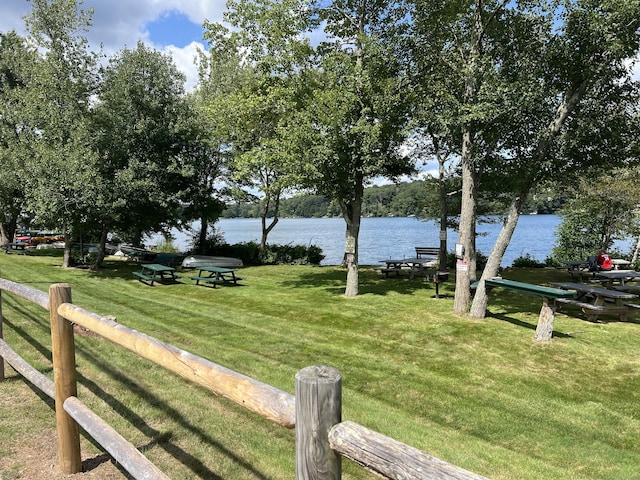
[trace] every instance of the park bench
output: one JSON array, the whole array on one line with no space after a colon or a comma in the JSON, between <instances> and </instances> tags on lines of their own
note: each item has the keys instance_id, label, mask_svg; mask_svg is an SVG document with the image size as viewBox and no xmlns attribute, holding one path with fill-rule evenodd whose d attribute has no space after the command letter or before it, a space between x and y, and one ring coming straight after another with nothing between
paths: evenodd
<instances>
[{"instance_id":1,"label":"park bench","mask_svg":"<svg viewBox=\"0 0 640 480\"><path fill-rule=\"evenodd\" d=\"M575 293L567 290L522 282L505 279L498 277L493 277L484 281L488 294L492 288L503 288L523 293L542 297L543 301L536 329L536 340L541 341L546 341L551 340L556 311L558 307L557 302L569 303L575 297ZM477 287L477 282L473 282L472 287Z\"/></svg>"},{"instance_id":2,"label":"park bench","mask_svg":"<svg viewBox=\"0 0 640 480\"><path fill-rule=\"evenodd\" d=\"M133 275L143 282L148 282L149 286L153 286L154 282L158 283L167 280L174 282L182 276L175 274L174 268L159 264L141 264L141 270L132 272Z\"/></svg>"},{"instance_id":3,"label":"park bench","mask_svg":"<svg viewBox=\"0 0 640 480\"><path fill-rule=\"evenodd\" d=\"M438 265L440 251L440 247L415 247L416 256L417 258L430 257L436 257L431 259L434 267Z\"/></svg>"},{"instance_id":4,"label":"park bench","mask_svg":"<svg viewBox=\"0 0 640 480\"><path fill-rule=\"evenodd\" d=\"M155 279L150 276L144 274L144 273L136 271L132 272L132 274L136 277L137 277L141 280L149 281L151 282L156 281L159 279L157 278Z\"/></svg>"},{"instance_id":5,"label":"park bench","mask_svg":"<svg viewBox=\"0 0 640 480\"><path fill-rule=\"evenodd\" d=\"M215 288L215 285L221 285L225 283L225 280L218 278L213 277L197 276L191 276L189 277L191 280L195 280L198 284L198 282L202 282L212 284Z\"/></svg>"}]
</instances>

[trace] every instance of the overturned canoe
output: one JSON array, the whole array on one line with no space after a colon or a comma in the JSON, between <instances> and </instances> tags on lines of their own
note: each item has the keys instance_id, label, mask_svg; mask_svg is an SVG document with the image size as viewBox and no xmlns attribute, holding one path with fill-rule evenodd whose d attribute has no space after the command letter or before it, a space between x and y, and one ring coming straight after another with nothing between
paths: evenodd
<instances>
[{"instance_id":1,"label":"overturned canoe","mask_svg":"<svg viewBox=\"0 0 640 480\"><path fill-rule=\"evenodd\" d=\"M196 268L204 266L212 266L224 268L238 268L243 266L243 263L241 259L230 257L211 256L191 255L185 258L182 263L182 268Z\"/></svg>"}]
</instances>

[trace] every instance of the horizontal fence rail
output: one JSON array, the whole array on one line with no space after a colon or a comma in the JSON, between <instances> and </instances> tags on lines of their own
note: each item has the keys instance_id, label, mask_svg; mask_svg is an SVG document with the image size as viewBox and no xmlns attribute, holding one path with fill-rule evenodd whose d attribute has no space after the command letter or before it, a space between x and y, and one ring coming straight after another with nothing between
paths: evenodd
<instances>
[{"instance_id":1,"label":"horizontal fence rail","mask_svg":"<svg viewBox=\"0 0 640 480\"><path fill-rule=\"evenodd\" d=\"M3 357L12 368L40 390L52 399L55 399L55 391L54 382L29 364L13 350L9 346L4 340L0 339L0 357Z\"/></svg>"},{"instance_id":2,"label":"horizontal fence rail","mask_svg":"<svg viewBox=\"0 0 640 480\"><path fill-rule=\"evenodd\" d=\"M147 359L245 407L250 410L284 427L291 428L295 427L295 399L293 395L216 364L118 323L109 318L100 316L71 304L61 304L58 311L63 317L106 338L115 343L126 348Z\"/></svg>"},{"instance_id":3,"label":"horizontal fence rail","mask_svg":"<svg viewBox=\"0 0 640 480\"><path fill-rule=\"evenodd\" d=\"M75 397L69 397L63 404L64 410L122 466L129 473L136 479L155 480L171 480L161 471L150 461L132 444L126 440L98 416Z\"/></svg>"},{"instance_id":4,"label":"horizontal fence rail","mask_svg":"<svg viewBox=\"0 0 640 480\"><path fill-rule=\"evenodd\" d=\"M16 295L25 299L37 305L41 306L44 310L49 310L49 295L46 293L31 287L26 286L15 282L0 278L0 289Z\"/></svg>"},{"instance_id":5,"label":"horizontal fence rail","mask_svg":"<svg viewBox=\"0 0 640 480\"><path fill-rule=\"evenodd\" d=\"M339 480L341 476L341 457L348 458L384 478L395 480L433 479L438 480L481 480L485 478L431 456L424 452L352 422L341 422L342 399L341 373L331 367L315 366L302 369L296 376L296 395L292 395L120 324L111 317L100 316L72 304L70 287L66 284L52 285L47 293L0 278L0 381L4 379L3 360L55 401L60 463L63 472L69 474L81 471L78 428L82 428L94 439L135 479L164 480L170 479L144 456L139 450L76 398L74 323L163 367L284 427L296 429L296 480ZM54 382L23 360L2 338L2 291L17 295L48 310L50 315L54 372Z\"/></svg>"},{"instance_id":6,"label":"horizontal fence rail","mask_svg":"<svg viewBox=\"0 0 640 480\"><path fill-rule=\"evenodd\" d=\"M329 432L329 443L332 449L344 457L348 458L372 471L390 479L415 480L431 479L436 480L486 480L485 478L445 462L429 455L424 452L362 426L353 422L347 421L334 425Z\"/></svg>"}]
</instances>

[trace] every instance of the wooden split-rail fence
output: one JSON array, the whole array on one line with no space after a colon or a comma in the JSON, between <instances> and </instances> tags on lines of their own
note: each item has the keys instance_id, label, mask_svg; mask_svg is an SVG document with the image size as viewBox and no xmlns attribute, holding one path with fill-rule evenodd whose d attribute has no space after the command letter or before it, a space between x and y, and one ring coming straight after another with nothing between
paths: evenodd
<instances>
[{"instance_id":1,"label":"wooden split-rail fence","mask_svg":"<svg viewBox=\"0 0 640 480\"><path fill-rule=\"evenodd\" d=\"M77 398L74 335L73 324L78 325L101 336L254 412L286 428L295 428L296 480L341 479L341 457L348 458L384 478L401 480L435 479L477 480L485 478L447 463L419 450L352 422L341 420L342 400L341 375L336 369L324 366L313 366L302 369L295 376L295 396L214 363L127 327L107 317L87 311L71 303L71 287L67 284L51 284L48 293L0 278L0 382L5 378L4 361L36 387L54 400L57 426L59 469L66 475L81 472L80 427L99 444L135 479L164 480L170 478L148 460L141 452ZM54 381L25 362L4 340L2 332L2 292L11 293L42 307L50 313Z\"/></svg>"}]
</instances>

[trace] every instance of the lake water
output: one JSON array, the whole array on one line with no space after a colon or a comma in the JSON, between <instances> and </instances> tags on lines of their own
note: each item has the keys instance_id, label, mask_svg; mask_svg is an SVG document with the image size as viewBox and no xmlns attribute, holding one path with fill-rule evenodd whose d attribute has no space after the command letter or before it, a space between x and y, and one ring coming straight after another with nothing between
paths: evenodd
<instances>
[{"instance_id":1,"label":"lake water","mask_svg":"<svg viewBox=\"0 0 640 480\"><path fill-rule=\"evenodd\" d=\"M378 265L381 259L415 257L415 246L439 246L439 226L433 221L423 221L412 218L363 218L359 240L359 265ZM316 245L322 248L325 258L322 264L329 265L339 264L343 257L345 238L345 221L340 218L282 218L269 235L268 242L272 244ZM555 242L554 233L561 220L557 215L529 215L521 217L511 242L502 261L502 266L510 266L515 258L528 254L536 260L543 261L548 257ZM216 224L217 230L222 233L226 242L230 244L259 240L261 236L261 226L260 219L221 219ZM477 249L485 255L489 255L501 227L501 223L481 224L478 227ZM176 238L174 244L183 251L189 248L189 236L183 233L174 232ZM458 233L450 229L448 233L448 250L452 251L458 239ZM624 252L629 250L631 242L624 242L615 245Z\"/></svg>"}]
</instances>

